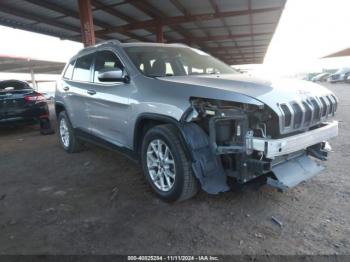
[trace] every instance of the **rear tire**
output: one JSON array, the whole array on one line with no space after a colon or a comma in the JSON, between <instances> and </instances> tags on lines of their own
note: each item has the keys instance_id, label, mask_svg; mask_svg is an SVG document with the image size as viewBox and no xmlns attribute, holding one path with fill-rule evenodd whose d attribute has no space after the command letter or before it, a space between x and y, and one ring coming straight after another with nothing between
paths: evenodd
<instances>
[{"instance_id":1,"label":"rear tire","mask_svg":"<svg viewBox=\"0 0 350 262\"><path fill-rule=\"evenodd\" d=\"M57 132L59 141L64 150L70 153L73 153L80 152L82 149L83 144L82 143L76 136L70 122L68 117L65 111L61 111L58 117L58 121L57 126L58 124L58 130Z\"/></svg>"},{"instance_id":2,"label":"rear tire","mask_svg":"<svg viewBox=\"0 0 350 262\"><path fill-rule=\"evenodd\" d=\"M54 134L54 130L51 126L51 122L49 118L41 118L40 121L40 133L43 135L47 135Z\"/></svg>"},{"instance_id":3,"label":"rear tire","mask_svg":"<svg viewBox=\"0 0 350 262\"><path fill-rule=\"evenodd\" d=\"M167 124L158 126L152 128L145 134L142 145L141 154L142 167L147 180L156 194L162 199L169 202L186 200L194 196L198 191L198 182L193 173L190 160L186 156L184 148L180 140L178 131L173 125Z\"/></svg>"}]
</instances>

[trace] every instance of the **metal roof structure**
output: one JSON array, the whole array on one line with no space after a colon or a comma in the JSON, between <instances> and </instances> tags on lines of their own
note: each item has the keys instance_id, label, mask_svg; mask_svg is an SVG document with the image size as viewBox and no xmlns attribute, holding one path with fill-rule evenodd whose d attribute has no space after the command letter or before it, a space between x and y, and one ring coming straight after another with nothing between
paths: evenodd
<instances>
[{"instance_id":1,"label":"metal roof structure","mask_svg":"<svg viewBox=\"0 0 350 262\"><path fill-rule=\"evenodd\" d=\"M65 63L59 62L48 61L40 60L35 59L26 57L18 57L3 55L0 54L0 72L13 73L30 73L34 71L37 74L60 74L65 66Z\"/></svg>"},{"instance_id":2,"label":"metal roof structure","mask_svg":"<svg viewBox=\"0 0 350 262\"><path fill-rule=\"evenodd\" d=\"M330 54L324 57L321 58L328 58L339 57L350 56L350 48L346 48L346 49Z\"/></svg>"},{"instance_id":3,"label":"metal roof structure","mask_svg":"<svg viewBox=\"0 0 350 262\"><path fill-rule=\"evenodd\" d=\"M229 64L238 64L261 63L274 33L287 0L62 0L1 0L0 5L0 24L12 27L77 41L81 41L84 31L82 20L86 10L82 10L82 4L88 3L93 19L93 29L97 42L102 40L115 39L125 42L138 41L152 42L159 41L185 43L203 50L219 58Z\"/></svg>"}]
</instances>

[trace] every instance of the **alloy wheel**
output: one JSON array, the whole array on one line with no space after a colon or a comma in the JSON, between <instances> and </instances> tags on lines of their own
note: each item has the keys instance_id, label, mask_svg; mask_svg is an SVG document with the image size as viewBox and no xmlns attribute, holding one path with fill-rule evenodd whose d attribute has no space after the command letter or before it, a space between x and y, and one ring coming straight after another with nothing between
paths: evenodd
<instances>
[{"instance_id":1,"label":"alloy wheel","mask_svg":"<svg viewBox=\"0 0 350 262\"><path fill-rule=\"evenodd\" d=\"M160 190L166 192L172 189L173 185L174 186L176 174L174 158L172 153L169 147L163 140L159 139L155 139L150 142L147 149L147 168L153 184Z\"/></svg>"}]
</instances>

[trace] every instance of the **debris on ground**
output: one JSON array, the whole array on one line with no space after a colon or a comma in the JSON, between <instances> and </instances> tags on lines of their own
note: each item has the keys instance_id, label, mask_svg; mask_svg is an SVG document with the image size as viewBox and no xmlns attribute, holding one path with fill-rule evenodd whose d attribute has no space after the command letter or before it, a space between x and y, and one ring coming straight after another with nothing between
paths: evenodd
<instances>
[{"instance_id":1,"label":"debris on ground","mask_svg":"<svg viewBox=\"0 0 350 262\"><path fill-rule=\"evenodd\" d=\"M55 211L55 208L49 208L45 209L45 212L50 213Z\"/></svg>"},{"instance_id":2,"label":"debris on ground","mask_svg":"<svg viewBox=\"0 0 350 262\"><path fill-rule=\"evenodd\" d=\"M47 192L52 190L53 188L54 187L47 186L42 188L41 189L40 187L39 192Z\"/></svg>"},{"instance_id":3,"label":"debris on ground","mask_svg":"<svg viewBox=\"0 0 350 262\"><path fill-rule=\"evenodd\" d=\"M88 161L83 164L85 167L86 167L90 165L90 161Z\"/></svg>"},{"instance_id":4,"label":"debris on ground","mask_svg":"<svg viewBox=\"0 0 350 262\"><path fill-rule=\"evenodd\" d=\"M8 223L9 225L13 225L17 224L17 221L15 219L11 219Z\"/></svg>"},{"instance_id":5,"label":"debris on ground","mask_svg":"<svg viewBox=\"0 0 350 262\"><path fill-rule=\"evenodd\" d=\"M260 233L258 232L254 234L256 238L258 238L262 239L265 237Z\"/></svg>"},{"instance_id":6,"label":"debris on ground","mask_svg":"<svg viewBox=\"0 0 350 262\"><path fill-rule=\"evenodd\" d=\"M335 242L333 246L336 248L340 248L342 246L340 244L336 243Z\"/></svg>"},{"instance_id":7,"label":"debris on ground","mask_svg":"<svg viewBox=\"0 0 350 262\"><path fill-rule=\"evenodd\" d=\"M119 191L120 190L116 187L115 186L112 190L110 200L111 201L115 200L114 199L117 195Z\"/></svg>"},{"instance_id":8,"label":"debris on ground","mask_svg":"<svg viewBox=\"0 0 350 262\"><path fill-rule=\"evenodd\" d=\"M54 192L54 195L57 196L62 196L66 195L66 192L64 191L61 190Z\"/></svg>"},{"instance_id":9,"label":"debris on ground","mask_svg":"<svg viewBox=\"0 0 350 262\"><path fill-rule=\"evenodd\" d=\"M283 227L283 223L278 219L276 217L272 216L271 218L273 222L274 222L280 226L281 227Z\"/></svg>"}]
</instances>

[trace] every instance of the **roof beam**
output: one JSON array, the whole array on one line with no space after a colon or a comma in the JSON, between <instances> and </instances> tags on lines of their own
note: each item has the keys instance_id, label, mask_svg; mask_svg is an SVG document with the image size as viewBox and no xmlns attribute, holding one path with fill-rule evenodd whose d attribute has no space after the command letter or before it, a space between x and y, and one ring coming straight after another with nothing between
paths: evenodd
<instances>
[{"instance_id":1,"label":"roof beam","mask_svg":"<svg viewBox=\"0 0 350 262\"><path fill-rule=\"evenodd\" d=\"M254 32L252 24L253 24L253 20L251 12L249 15L249 25L250 23L249 29L251 34L253 35ZM252 10L251 0L247 0L248 2L248 10ZM252 35L251 40L253 45L255 44L253 36ZM254 50L255 53L255 48L253 48Z\"/></svg>"},{"instance_id":2,"label":"roof beam","mask_svg":"<svg viewBox=\"0 0 350 262\"><path fill-rule=\"evenodd\" d=\"M48 1L42 0L25 0L25 1L33 4L39 6L46 8L65 15L68 16L73 17L77 17L79 16L78 12L72 10L55 4L47 2Z\"/></svg>"},{"instance_id":3,"label":"roof beam","mask_svg":"<svg viewBox=\"0 0 350 262\"><path fill-rule=\"evenodd\" d=\"M101 10L112 15L117 17L129 23L133 23L140 22L135 19L115 9L111 8L111 6L108 6L104 4L97 0L92 0L92 4L96 9ZM121 33L133 39L146 42L150 41L146 38L141 36L139 36L131 32L124 32L125 33ZM111 25L109 25L105 28L107 28L111 27Z\"/></svg>"},{"instance_id":4,"label":"roof beam","mask_svg":"<svg viewBox=\"0 0 350 262\"><path fill-rule=\"evenodd\" d=\"M80 18L79 13L75 11L44 0L26 0L26 1L38 6L40 6L57 12L69 17L72 17L77 19L80 20ZM105 29L109 28L111 25L100 20L94 18L94 24ZM142 41L146 41L147 39L125 31L124 35L131 38ZM111 8L107 8L106 6L101 4L97 1L92 1L92 4L102 10L112 10ZM118 11L115 13L112 14L121 16ZM135 23L136 20L131 21ZM123 17L120 18L124 19ZM104 36L101 37L105 38Z\"/></svg>"},{"instance_id":5,"label":"roof beam","mask_svg":"<svg viewBox=\"0 0 350 262\"><path fill-rule=\"evenodd\" d=\"M206 51L210 52L214 52L226 50L234 50L248 48L267 47L263 44L259 45L249 45L235 46L237 45L232 46L228 46L214 47L209 47L205 49Z\"/></svg>"},{"instance_id":6,"label":"roof beam","mask_svg":"<svg viewBox=\"0 0 350 262\"><path fill-rule=\"evenodd\" d=\"M207 29L221 29L226 27L227 26L228 28L243 27L248 27L251 25L249 24L227 24L226 22L226 25L214 26L205 26L200 28L194 27L186 28L186 30L191 31ZM253 26L260 25L274 25L274 23L254 23Z\"/></svg>"},{"instance_id":7,"label":"roof beam","mask_svg":"<svg viewBox=\"0 0 350 262\"><path fill-rule=\"evenodd\" d=\"M198 37L187 39L179 39L176 41L180 42L184 42L188 41L199 42L214 41L218 41L231 39L235 40L234 39L247 37L265 35L271 35L274 33L270 32L262 32L264 33L259 33L249 34L251 33L245 34L238 34L232 35L234 34L228 35L218 35L207 37Z\"/></svg>"},{"instance_id":8,"label":"roof beam","mask_svg":"<svg viewBox=\"0 0 350 262\"><path fill-rule=\"evenodd\" d=\"M191 16L191 13L177 0L170 0L173 5L184 15L187 16ZM208 38L210 35L207 30L203 29L202 28L199 21L195 21L194 23L200 31L201 30ZM199 43L197 42L196 44L205 48L207 48L206 44L204 43ZM191 36L187 29L186 30L186 34L185 32L186 38L191 38ZM176 27L179 28L179 26ZM182 30L184 30L183 27ZM190 43L189 43L190 45L192 44Z\"/></svg>"},{"instance_id":9,"label":"roof beam","mask_svg":"<svg viewBox=\"0 0 350 262\"><path fill-rule=\"evenodd\" d=\"M270 8L252 9L251 11L247 10L237 11L233 11L213 13L199 14L187 16L186 15L182 16L162 17L156 17L152 19L144 21L141 21L122 26L112 27L106 30L97 30L96 35L105 34L116 32L126 32L131 30L152 28L156 28L158 24L162 24L164 26L168 26L177 25L182 23L198 21L204 21L222 18L227 17L246 15L250 13L261 13L274 11L281 10L281 7L272 7ZM148 15L156 12L150 11L149 3L145 4L145 2L133 1L129 3L141 8L146 7L141 11L148 12Z\"/></svg>"},{"instance_id":10,"label":"roof beam","mask_svg":"<svg viewBox=\"0 0 350 262\"><path fill-rule=\"evenodd\" d=\"M241 54L237 52L221 53L214 53L216 52L212 53L218 56L227 57L238 55L239 55ZM253 55L254 53L254 51L247 51L242 53L249 55ZM255 52L258 54L265 54L265 51L257 51L259 52Z\"/></svg>"},{"instance_id":11,"label":"roof beam","mask_svg":"<svg viewBox=\"0 0 350 262\"><path fill-rule=\"evenodd\" d=\"M220 10L216 2L214 1L216 0L209 0L209 2L214 10L216 14L220 13ZM226 29L228 33L231 37L232 34L232 31L231 30L228 26L224 18L221 17L220 19L222 23ZM240 50L241 49L237 48L240 53L242 58L244 59L244 55L243 54ZM234 45L237 47L238 46L236 41L234 39ZM218 46L221 47L221 45Z\"/></svg>"},{"instance_id":12,"label":"roof beam","mask_svg":"<svg viewBox=\"0 0 350 262\"><path fill-rule=\"evenodd\" d=\"M92 0L92 4L97 10L101 10L105 12L111 14L109 15L115 16L129 23L132 23L139 22L139 21L123 13L104 4L97 0Z\"/></svg>"},{"instance_id":13,"label":"roof beam","mask_svg":"<svg viewBox=\"0 0 350 262\"><path fill-rule=\"evenodd\" d=\"M233 65L248 64L254 64L259 63L262 61L260 60L259 60L251 58L247 58L246 60L239 59L235 60L231 60L225 61L224 62L229 65Z\"/></svg>"},{"instance_id":14,"label":"roof beam","mask_svg":"<svg viewBox=\"0 0 350 262\"><path fill-rule=\"evenodd\" d=\"M133 0L128 3L130 4L141 11L145 13L149 16L153 18L153 21L157 21L158 22L153 25L155 26L147 27L141 26L142 29L146 29L147 31L147 28L156 29L160 26L164 27L164 25L163 21L167 21L168 17L160 10L155 7L148 2L148 3L143 2L145 1ZM189 36L181 27L173 25L168 25L175 31L176 31L186 38ZM140 23L143 24L143 22Z\"/></svg>"},{"instance_id":15,"label":"roof beam","mask_svg":"<svg viewBox=\"0 0 350 262\"><path fill-rule=\"evenodd\" d=\"M67 39L71 37L66 33L58 32L54 32L54 31L41 28L35 28L31 25L17 22L19 21L15 21L8 19L7 19L0 17L0 24L9 27L16 28L32 32L39 33L55 37L59 37L62 39Z\"/></svg>"},{"instance_id":16,"label":"roof beam","mask_svg":"<svg viewBox=\"0 0 350 262\"><path fill-rule=\"evenodd\" d=\"M73 26L44 17L40 15L35 15L28 12L25 12L16 8L11 7L1 2L0 1L0 6L1 12L4 12L12 15L21 17L26 19L43 23L63 29L80 33L80 28L78 27Z\"/></svg>"},{"instance_id":17,"label":"roof beam","mask_svg":"<svg viewBox=\"0 0 350 262\"><path fill-rule=\"evenodd\" d=\"M25 0L25 1L38 6L43 7L47 9L52 10L56 12L60 13L64 15L64 17L72 17L77 19L81 19L79 17L79 12L72 10L56 4L49 2L45 0ZM100 27L106 28L110 26L109 24L104 22L97 19L94 19L94 24Z\"/></svg>"},{"instance_id":18,"label":"roof beam","mask_svg":"<svg viewBox=\"0 0 350 262\"><path fill-rule=\"evenodd\" d=\"M213 55L219 58L219 59L226 60L231 60L233 59L242 58L241 55L241 54L224 55L215 55L215 54ZM253 58L256 56L257 57L263 57L265 53L266 52L259 52L257 53L253 52L249 52L251 53L244 53L244 58L254 57Z\"/></svg>"}]
</instances>

